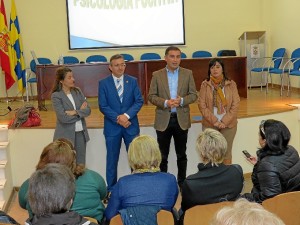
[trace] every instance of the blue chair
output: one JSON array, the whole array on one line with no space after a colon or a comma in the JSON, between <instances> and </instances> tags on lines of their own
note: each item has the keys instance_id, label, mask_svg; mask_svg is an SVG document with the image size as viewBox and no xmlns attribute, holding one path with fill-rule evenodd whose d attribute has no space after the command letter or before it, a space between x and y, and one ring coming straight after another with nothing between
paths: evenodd
<instances>
[{"instance_id":1,"label":"blue chair","mask_svg":"<svg viewBox=\"0 0 300 225\"><path fill-rule=\"evenodd\" d=\"M92 55L86 58L86 63L97 62L107 62L107 58L105 56L101 55Z\"/></svg>"},{"instance_id":2,"label":"blue chair","mask_svg":"<svg viewBox=\"0 0 300 225\"><path fill-rule=\"evenodd\" d=\"M218 57L227 56L236 56L236 51L234 50L219 50L217 54Z\"/></svg>"},{"instance_id":3,"label":"blue chair","mask_svg":"<svg viewBox=\"0 0 300 225\"><path fill-rule=\"evenodd\" d=\"M145 53L141 55L140 59L143 60L160 60L161 58L159 54L155 53Z\"/></svg>"},{"instance_id":4,"label":"blue chair","mask_svg":"<svg viewBox=\"0 0 300 225\"><path fill-rule=\"evenodd\" d=\"M64 56L63 58L64 64L75 64L79 63L79 59L77 57L73 56Z\"/></svg>"},{"instance_id":5,"label":"blue chair","mask_svg":"<svg viewBox=\"0 0 300 225\"><path fill-rule=\"evenodd\" d=\"M26 78L27 88L29 84L30 86L31 92L31 96L33 96L32 84L35 83L37 83L37 79L36 76L32 77L33 72L35 75L36 73L36 63L34 59L30 61L30 69L29 73L26 69L27 80ZM37 58L38 61L40 65L43 65L52 64L51 60L47 58ZM26 94L27 100L28 102L28 90L26 90Z\"/></svg>"},{"instance_id":6,"label":"blue chair","mask_svg":"<svg viewBox=\"0 0 300 225\"><path fill-rule=\"evenodd\" d=\"M196 51L192 54L192 58L199 58L212 57L212 54L210 52L206 51L203 51L199 50L201 51Z\"/></svg>"},{"instance_id":7,"label":"blue chair","mask_svg":"<svg viewBox=\"0 0 300 225\"><path fill-rule=\"evenodd\" d=\"M185 53L181 52L181 56L182 60L183 58L187 58L187 55Z\"/></svg>"},{"instance_id":8,"label":"blue chair","mask_svg":"<svg viewBox=\"0 0 300 225\"><path fill-rule=\"evenodd\" d=\"M121 54L124 58L125 61L133 61L134 59L134 57L132 55L124 53L125 54Z\"/></svg>"},{"instance_id":9,"label":"blue chair","mask_svg":"<svg viewBox=\"0 0 300 225\"><path fill-rule=\"evenodd\" d=\"M272 57L264 57L255 59L252 64L250 71L249 87L251 88L252 86L252 78L253 72L258 73L260 73L261 77L261 90L262 92L263 81L263 77L264 73L268 73L266 75L266 93L268 90L268 75L271 70L275 71L275 69L279 69L280 66L286 50L285 48L280 48L275 50Z\"/></svg>"},{"instance_id":10,"label":"blue chair","mask_svg":"<svg viewBox=\"0 0 300 225\"><path fill-rule=\"evenodd\" d=\"M290 81L290 76L300 76L300 48L297 48L292 52L291 57L284 65L282 70L281 68L281 91L280 95L282 96L282 93L284 89L284 84L283 79L284 81L284 74L287 74L287 97L289 94L291 84ZM275 73L280 72L280 69L276 69L278 70L270 70L269 73Z\"/></svg>"}]
</instances>

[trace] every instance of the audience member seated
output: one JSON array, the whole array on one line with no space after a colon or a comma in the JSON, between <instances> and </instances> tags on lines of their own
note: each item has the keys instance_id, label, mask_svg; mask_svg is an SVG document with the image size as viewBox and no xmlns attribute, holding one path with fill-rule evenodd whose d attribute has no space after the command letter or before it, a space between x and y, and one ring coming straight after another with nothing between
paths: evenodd
<instances>
[{"instance_id":1,"label":"audience member seated","mask_svg":"<svg viewBox=\"0 0 300 225\"><path fill-rule=\"evenodd\" d=\"M132 169L132 174L120 178L112 190L111 197L106 208L105 213L106 219L109 220L114 216L118 214L120 210L126 209L138 206L144 207L147 206L152 206L171 211L175 204L178 194L177 182L175 176L168 173L160 172L161 155L157 141L153 137L146 135L142 135L135 138L130 145L128 153L128 158L130 166Z\"/></svg>"},{"instance_id":2,"label":"audience member seated","mask_svg":"<svg viewBox=\"0 0 300 225\"><path fill-rule=\"evenodd\" d=\"M40 159L36 167L36 171L43 169L47 164L52 163L57 163L65 165L70 168L75 176L76 180L76 194L72 205L71 210L77 212L83 216L94 218L101 222L103 217L105 207L101 200L103 200L106 195L106 184L104 180L97 172L87 169L81 164L77 165L76 162L76 153L71 142L67 139L61 138L51 143L45 147L40 157ZM27 179L22 185L19 191L19 203L21 207L28 210L31 217L32 215L27 196L29 182Z\"/></svg>"},{"instance_id":3,"label":"audience member seated","mask_svg":"<svg viewBox=\"0 0 300 225\"><path fill-rule=\"evenodd\" d=\"M264 209L259 203L249 202L245 199L238 199L232 207L227 206L218 211L213 219L210 225L284 225L284 222L280 219L274 214Z\"/></svg>"},{"instance_id":4,"label":"audience member seated","mask_svg":"<svg viewBox=\"0 0 300 225\"><path fill-rule=\"evenodd\" d=\"M33 218L27 220L25 224L30 225L42 225L53 224L57 225L70 224L74 224L81 225L86 224L95 225L74 211L69 211L73 199L75 194L75 180L71 170L67 166L56 163L49 163L41 169L36 170L32 175L29 180L28 198L32 211L34 214Z\"/></svg>"},{"instance_id":5,"label":"audience member seated","mask_svg":"<svg viewBox=\"0 0 300 225\"><path fill-rule=\"evenodd\" d=\"M196 143L196 148L199 154L201 162L198 165L198 173L188 176L184 182L182 188L182 199L181 208L183 212L192 207L197 205L201 205L221 202L226 201L234 201L239 197L243 187L243 172L241 166L236 164L228 165L223 164L223 162L227 148L227 143L225 137L218 131L207 127L198 137Z\"/></svg>"},{"instance_id":6,"label":"audience member seated","mask_svg":"<svg viewBox=\"0 0 300 225\"><path fill-rule=\"evenodd\" d=\"M300 164L299 155L295 148L289 145L288 145L291 135L289 129L280 121L271 119L267 120L263 120L259 127L259 140L260 148L257 152L257 157L252 157L246 159L254 165L252 176L253 187L251 193L246 193L242 196L249 200L260 203L266 199L270 198L282 193L300 190Z\"/></svg>"}]
</instances>

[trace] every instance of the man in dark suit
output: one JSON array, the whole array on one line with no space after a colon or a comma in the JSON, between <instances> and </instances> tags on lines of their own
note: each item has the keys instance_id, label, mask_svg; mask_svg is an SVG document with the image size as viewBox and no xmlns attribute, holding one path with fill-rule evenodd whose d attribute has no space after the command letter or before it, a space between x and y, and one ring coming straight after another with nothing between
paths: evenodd
<instances>
[{"instance_id":1,"label":"man in dark suit","mask_svg":"<svg viewBox=\"0 0 300 225\"><path fill-rule=\"evenodd\" d=\"M99 82L98 101L100 110L104 115L104 134L106 142L107 155L106 166L106 179L108 187L108 199L113 186L117 181L117 173L118 163L122 139L123 139L127 150L131 142L140 132L137 114L143 105L143 100L140 89L139 89L136 78L135 78L124 73L126 66L124 59L122 55L119 54L111 56L109 68L113 74L100 81Z\"/></svg>"},{"instance_id":2,"label":"man in dark suit","mask_svg":"<svg viewBox=\"0 0 300 225\"><path fill-rule=\"evenodd\" d=\"M168 168L168 158L171 139L173 135L177 159L177 164L178 170L177 181L180 188L181 189L182 184L186 177L187 162L186 149L188 130L191 126L189 105L197 100L197 93L192 71L179 66L181 59L181 53L180 49L174 46L171 46L166 49L165 54L166 67L153 73L148 97L150 102L156 106L156 111L154 127L156 129L157 137L162 156L162 161L160 167L161 171L167 172Z\"/></svg>"}]
</instances>

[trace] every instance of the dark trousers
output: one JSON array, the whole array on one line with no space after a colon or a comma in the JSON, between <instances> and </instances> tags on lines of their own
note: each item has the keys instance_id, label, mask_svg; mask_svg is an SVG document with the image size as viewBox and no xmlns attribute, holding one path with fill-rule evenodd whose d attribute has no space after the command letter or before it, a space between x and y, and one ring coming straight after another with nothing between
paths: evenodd
<instances>
[{"instance_id":1,"label":"dark trousers","mask_svg":"<svg viewBox=\"0 0 300 225\"><path fill-rule=\"evenodd\" d=\"M170 119L167 129L164 131L160 131L156 130L157 135L157 139L161 153L162 157L162 161L160 167L160 168L162 172L167 172L168 170L168 157L170 149L170 144L172 136L173 136L175 147L176 154L177 158L177 164L178 170L177 181L179 185L180 186L181 186L186 177L187 162L186 147L187 142L188 130L182 130L178 123L177 118L177 117L173 115Z\"/></svg>"}]
</instances>

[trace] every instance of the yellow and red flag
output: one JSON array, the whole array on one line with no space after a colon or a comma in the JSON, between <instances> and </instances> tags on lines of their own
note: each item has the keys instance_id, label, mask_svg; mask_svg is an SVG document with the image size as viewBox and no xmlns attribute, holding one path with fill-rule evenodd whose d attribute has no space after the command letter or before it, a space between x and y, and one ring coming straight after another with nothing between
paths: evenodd
<instances>
[{"instance_id":1,"label":"yellow and red flag","mask_svg":"<svg viewBox=\"0 0 300 225\"><path fill-rule=\"evenodd\" d=\"M26 70L24 58L23 54L23 50L22 41L20 33L20 28L14 0L12 0L11 10L10 21L10 34L11 52L11 56L10 60L12 71L12 72L18 83L18 88L21 92L22 91L26 85L26 74L25 70Z\"/></svg>"},{"instance_id":2,"label":"yellow and red flag","mask_svg":"<svg viewBox=\"0 0 300 225\"><path fill-rule=\"evenodd\" d=\"M5 82L6 90L8 90L15 82L15 80L11 70L10 59L11 55L10 38L10 37L7 25L6 15L5 8L3 0L1 0L0 11L0 65L5 75Z\"/></svg>"}]
</instances>

